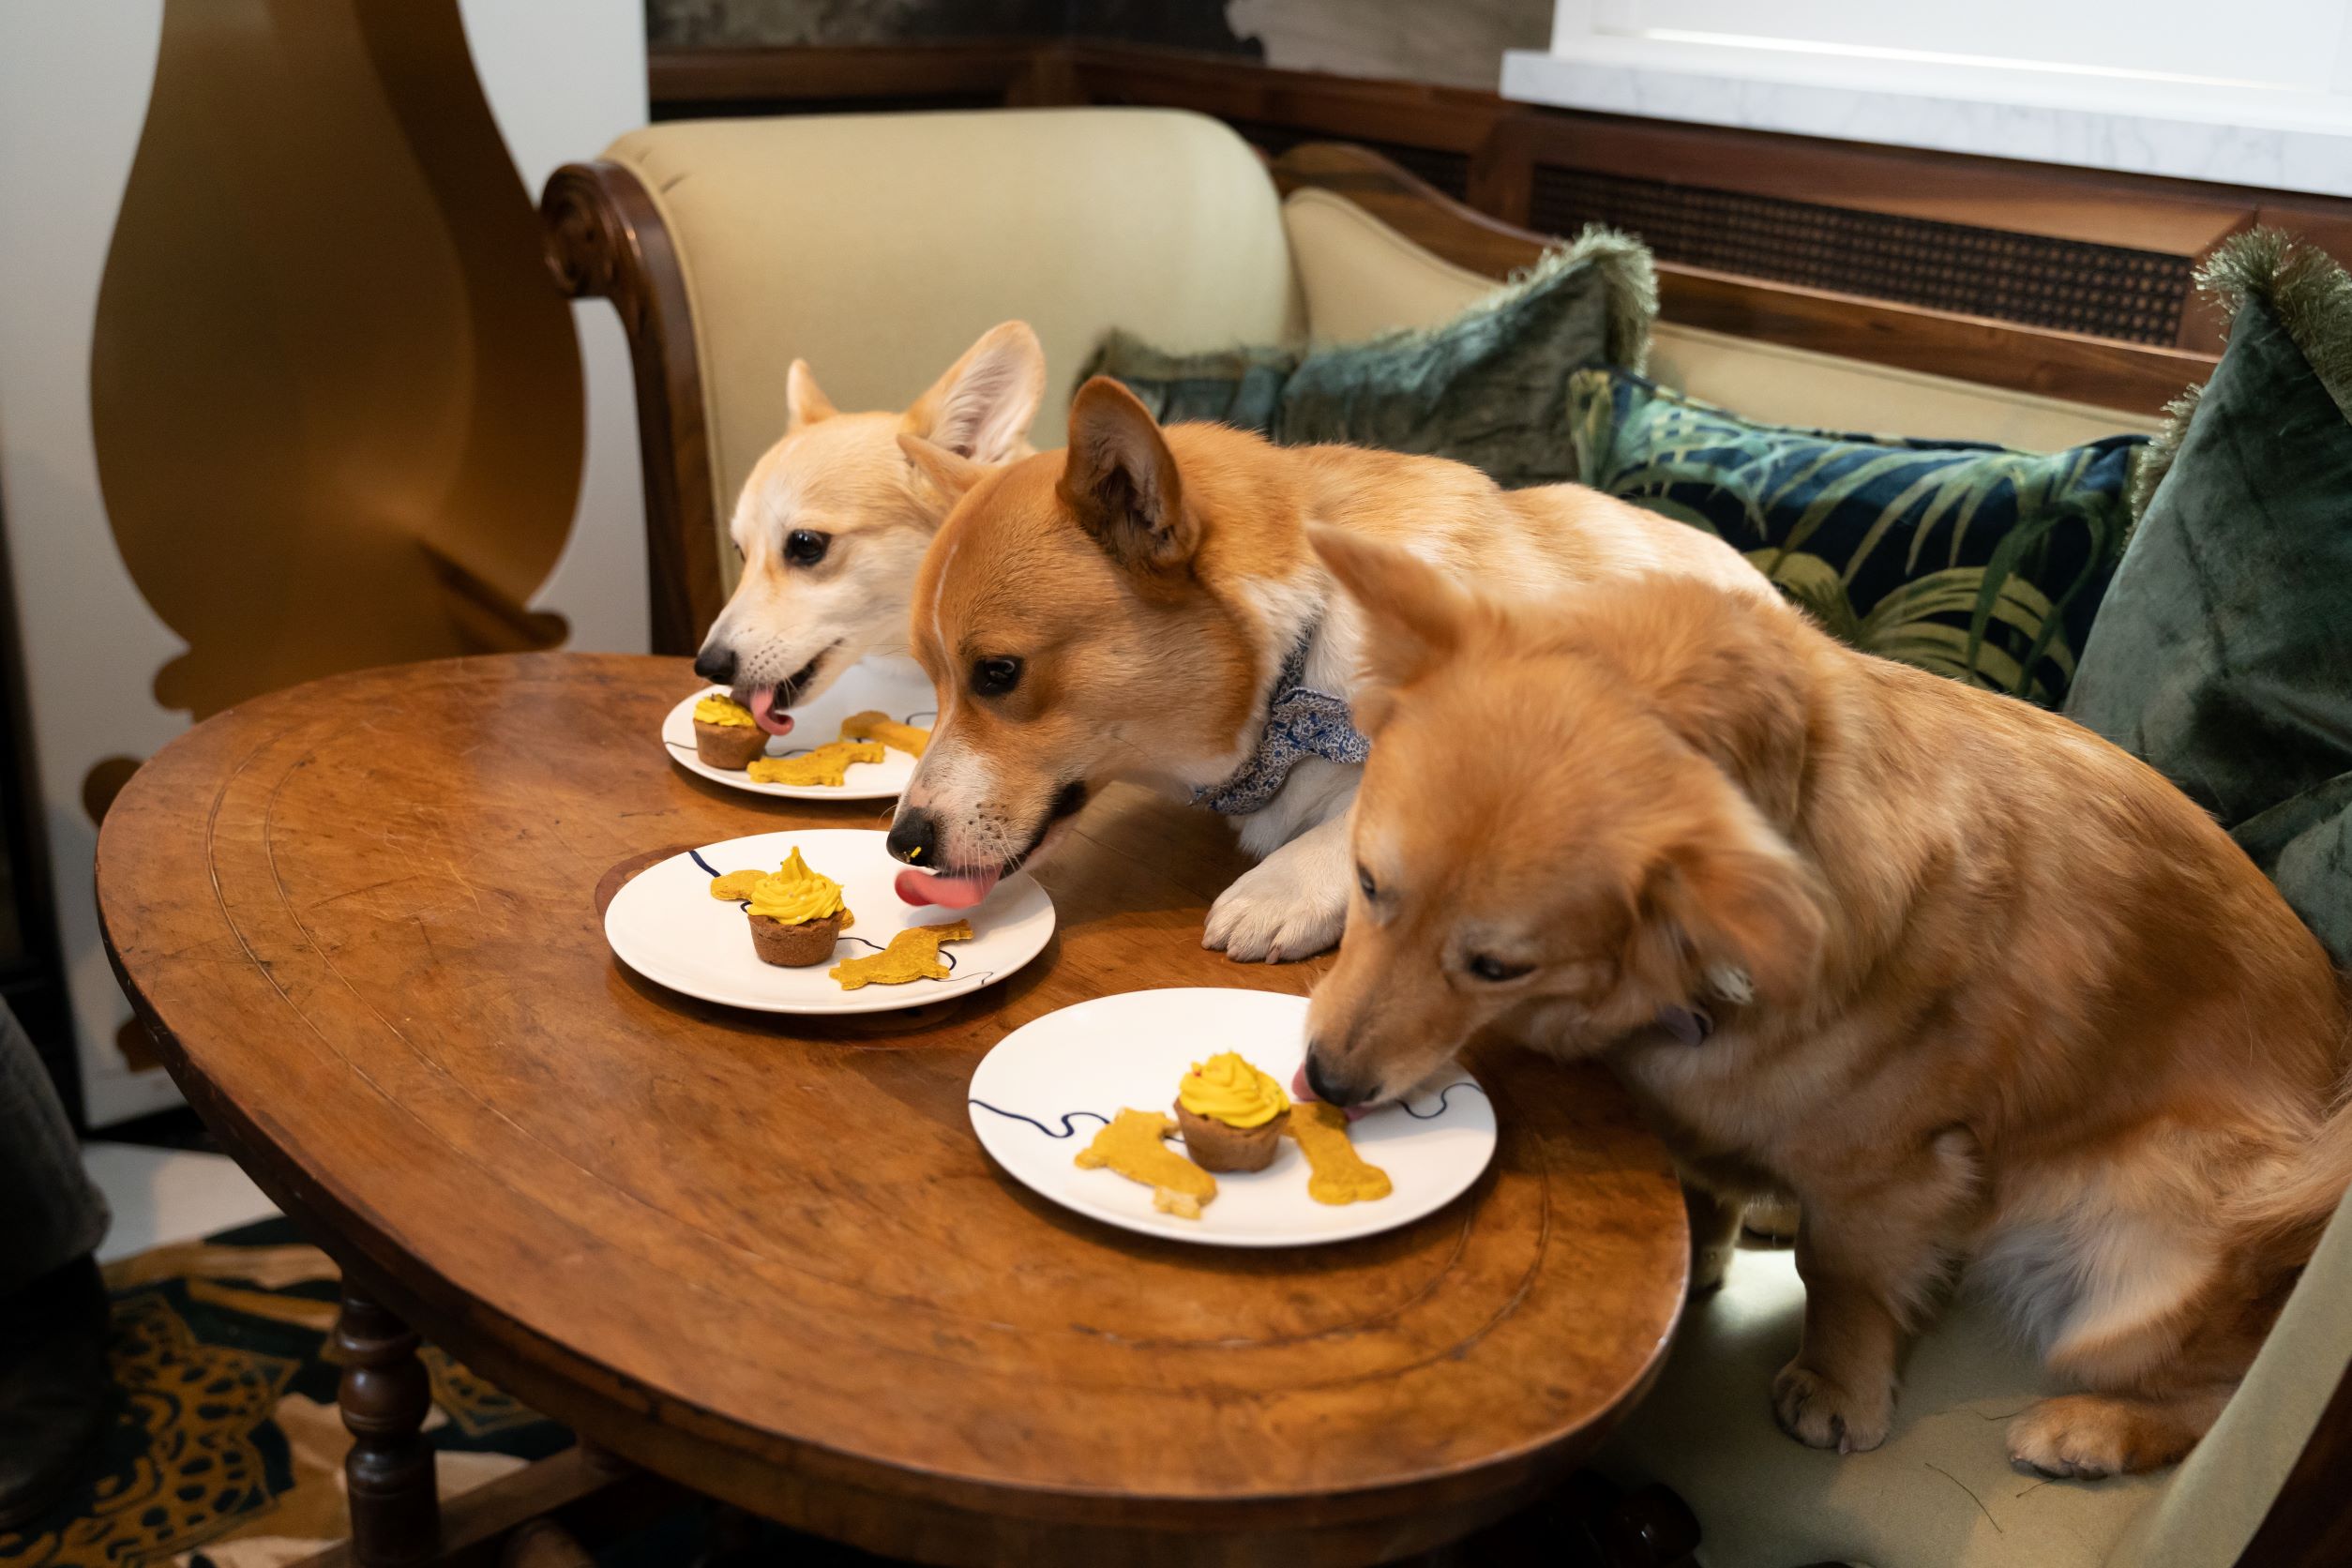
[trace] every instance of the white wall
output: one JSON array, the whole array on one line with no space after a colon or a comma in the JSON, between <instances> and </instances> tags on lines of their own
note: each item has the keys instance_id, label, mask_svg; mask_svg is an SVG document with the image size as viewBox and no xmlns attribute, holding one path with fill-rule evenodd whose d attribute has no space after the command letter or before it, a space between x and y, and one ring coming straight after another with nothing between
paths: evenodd
<instances>
[{"instance_id":1,"label":"white wall","mask_svg":"<svg viewBox=\"0 0 2352 1568\"><path fill-rule=\"evenodd\" d=\"M645 125L649 117L644 16L637 0L460 0L475 67L514 163L535 199L556 166L594 157L620 134ZM580 502L566 550L531 605L534 610L560 611L570 620L569 648L590 651L646 651L650 635L641 480L633 387L625 335L610 301L575 302L585 384L588 435Z\"/></svg>"},{"instance_id":2,"label":"white wall","mask_svg":"<svg viewBox=\"0 0 2352 1568\"><path fill-rule=\"evenodd\" d=\"M183 649L125 574L107 524L92 439L88 369L99 279L143 123L161 31L161 0L111 0L105 5L0 5L0 516L5 516L31 703L34 750L89 1117L100 1125L172 1103L176 1093L159 1072L131 1073L115 1049L115 1032L128 1016L100 947L92 884L96 834L79 797L84 775L106 756L148 757L185 727L185 717L155 704L153 674ZM532 191L558 161L596 154L613 136L646 120L643 15L639 0L465 0L462 10L488 99ZM625 347L609 305L579 306L589 427L585 475L573 535L534 606L566 615L576 647L643 649L647 629L633 402Z\"/></svg>"},{"instance_id":3,"label":"white wall","mask_svg":"<svg viewBox=\"0 0 2352 1568\"><path fill-rule=\"evenodd\" d=\"M151 675L183 646L149 611L115 556L98 489L88 388L91 333L106 251L139 137L160 31L161 0L123 0L108 7L23 6L0 9L0 275L9 285L0 292L0 513L7 526L32 712L34 750L88 1115L113 1121L172 1102L175 1093L160 1074L133 1077L114 1051L113 1034L127 1017L99 941L91 882L97 831L80 805L80 782L92 765L111 754L149 755L180 730L181 720L154 704Z\"/></svg>"}]
</instances>

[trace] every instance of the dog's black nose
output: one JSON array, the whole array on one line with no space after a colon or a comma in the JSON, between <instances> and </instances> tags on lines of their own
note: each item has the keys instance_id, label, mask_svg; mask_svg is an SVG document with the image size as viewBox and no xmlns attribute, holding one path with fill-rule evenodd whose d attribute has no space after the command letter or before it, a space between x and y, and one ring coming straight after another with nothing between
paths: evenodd
<instances>
[{"instance_id":1,"label":"dog's black nose","mask_svg":"<svg viewBox=\"0 0 2352 1568\"><path fill-rule=\"evenodd\" d=\"M1326 1075L1320 1058L1310 1048L1305 1063L1305 1076L1308 1086L1317 1098L1336 1107L1344 1108L1356 1104L1365 1096L1351 1085L1334 1081Z\"/></svg>"},{"instance_id":2,"label":"dog's black nose","mask_svg":"<svg viewBox=\"0 0 2352 1568\"><path fill-rule=\"evenodd\" d=\"M886 837L886 847L891 855L904 863L927 869L940 869L937 855L937 822L931 813L920 807L909 807L899 813Z\"/></svg>"},{"instance_id":3,"label":"dog's black nose","mask_svg":"<svg viewBox=\"0 0 2352 1568\"><path fill-rule=\"evenodd\" d=\"M732 686L737 667L737 657L732 648L722 644L707 644L699 652L692 668L700 678L714 685Z\"/></svg>"}]
</instances>

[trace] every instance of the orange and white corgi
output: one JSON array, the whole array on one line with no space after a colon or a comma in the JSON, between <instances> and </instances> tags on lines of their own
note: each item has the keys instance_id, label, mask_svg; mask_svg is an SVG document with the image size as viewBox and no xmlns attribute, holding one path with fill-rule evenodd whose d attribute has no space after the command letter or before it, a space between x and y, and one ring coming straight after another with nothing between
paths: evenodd
<instances>
[{"instance_id":1,"label":"orange and white corgi","mask_svg":"<svg viewBox=\"0 0 2352 1568\"><path fill-rule=\"evenodd\" d=\"M1347 722L1362 642L1358 617L1306 546L1305 527L1317 521L1405 543L1446 573L1530 590L1669 571L1770 597L1766 581L1722 541L1576 485L1504 491L1473 468L1442 460L1340 446L1284 447L1214 424L1160 428L1123 386L1096 377L1072 403L1067 447L991 471L917 439L905 444L941 485L962 494L924 561L914 597L912 641L940 693L939 721L897 810L888 845L916 871L899 876L902 897L961 907L978 901L1001 875L1048 850L1091 791L1113 780L1139 780L1191 796L1239 818L1242 844L1262 861L1223 893L1211 911L1202 941L1240 960L1300 958L1338 939L1350 882L1344 821L1361 772L1364 740Z\"/></svg>"},{"instance_id":2,"label":"orange and white corgi","mask_svg":"<svg viewBox=\"0 0 2352 1568\"><path fill-rule=\"evenodd\" d=\"M928 480L897 445L901 435L921 437L975 465L994 465L1032 452L1024 435L1043 398L1046 369L1039 340L1024 322L1007 322L986 333L904 413L841 413L827 400L804 360L789 367L787 432L753 469L734 512L730 533L744 564L738 586L706 637L693 667L701 679L730 687L765 731L781 735L792 727L788 709L819 694L844 670L871 653L905 653L908 603L920 560L955 496Z\"/></svg>"},{"instance_id":3,"label":"orange and white corgi","mask_svg":"<svg viewBox=\"0 0 2352 1568\"><path fill-rule=\"evenodd\" d=\"M2352 1111L2336 1110L2347 1063L2345 998L2323 948L2228 836L2153 770L2054 713L1843 647L1789 607L1659 579L1516 606L1473 596L1404 552L1333 529L1312 543L1365 612L1359 718L1376 738L1354 814L1346 940L1311 1004L1304 1089L1349 1107L1402 1095L1484 1033L1611 1064L1705 1192L1691 1206L1700 1263L1722 1260L1741 1199L1766 1192L1799 1201L1796 1261L1807 1291L1802 1339L1772 1391L1780 1425L1810 1446L1866 1451L1889 1435L1900 1347L1952 1268L1971 1263L2070 1390L2019 1413L2007 1433L2014 1463L2051 1475L2090 1477L2170 1463L2198 1440L2237 1385L2352 1175Z\"/></svg>"}]
</instances>

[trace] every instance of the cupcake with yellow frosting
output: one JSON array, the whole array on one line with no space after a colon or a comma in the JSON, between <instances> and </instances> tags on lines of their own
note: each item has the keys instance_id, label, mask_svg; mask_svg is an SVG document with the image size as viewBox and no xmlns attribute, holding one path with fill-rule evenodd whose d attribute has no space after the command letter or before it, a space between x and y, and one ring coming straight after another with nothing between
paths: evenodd
<instances>
[{"instance_id":1,"label":"cupcake with yellow frosting","mask_svg":"<svg viewBox=\"0 0 2352 1568\"><path fill-rule=\"evenodd\" d=\"M698 701L692 716L698 757L705 765L724 770L743 770L765 753L766 735L756 723L749 710L722 694L714 692Z\"/></svg>"},{"instance_id":2,"label":"cupcake with yellow frosting","mask_svg":"<svg viewBox=\"0 0 2352 1568\"><path fill-rule=\"evenodd\" d=\"M1187 1153L1197 1164L1211 1171L1254 1171L1265 1168L1277 1152L1280 1130L1290 1102L1275 1079L1246 1063L1238 1053L1228 1051L1195 1064L1181 1081L1175 1109Z\"/></svg>"},{"instance_id":3,"label":"cupcake with yellow frosting","mask_svg":"<svg viewBox=\"0 0 2352 1568\"><path fill-rule=\"evenodd\" d=\"M850 918L839 883L808 868L796 846L777 873L761 879L751 886L746 912L755 951L763 962L781 967L811 967L831 960L838 936Z\"/></svg>"}]
</instances>

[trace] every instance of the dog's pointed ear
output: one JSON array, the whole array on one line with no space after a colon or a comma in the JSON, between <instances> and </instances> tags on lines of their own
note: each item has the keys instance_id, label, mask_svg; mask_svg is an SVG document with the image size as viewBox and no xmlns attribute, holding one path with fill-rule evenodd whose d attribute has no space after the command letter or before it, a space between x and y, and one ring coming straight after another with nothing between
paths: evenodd
<instances>
[{"instance_id":1,"label":"dog's pointed ear","mask_svg":"<svg viewBox=\"0 0 2352 1568\"><path fill-rule=\"evenodd\" d=\"M787 385L787 434L833 415L838 412L819 386L807 361L796 357L789 367Z\"/></svg>"},{"instance_id":2,"label":"dog's pointed ear","mask_svg":"<svg viewBox=\"0 0 2352 1568\"><path fill-rule=\"evenodd\" d=\"M1024 322L1009 321L990 329L972 344L906 413L903 428L950 453L988 466L1006 461L1019 450L1043 398L1046 385L1046 357L1034 331Z\"/></svg>"},{"instance_id":3,"label":"dog's pointed ear","mask_svg":"<svg viewBox=\"0 0 2352 1568\"><path fill-rule=\"evenodd\" d=\"M988 472L987 465L946 449L919 435L902 431L897 436L897 445L922 475L934 484L952 505Z\"/></svg>"},{"instance_id":4,"label":"dog's pointed ear","mask_svg":"<svg viewBox=\"0 0 2352 1568\"><path fill-rule=\"evenodd\" d=\"M1454 656L1466 637L1472 611L1470 598L1428 564L1399 548L1327 525L1310 525L1306 531L1310 545L1347 595L1364 611L1363 672L1371 696L1409 685Z\"/></svg>"},{"instance_id":5,"label":"dog's pointed ear","mask_svg":"<svg viewBox=\"0 0 2352 1568\"><path fill-rule=\"evenodd\" d=\"M1199 525L1186 507L1175 458L1149 411L1127 388L1108 377L1096 376L1079 387L1071 407L1066 455L1057 492L1084 530L1111 559L1132 571L1153 574L1173 571L1188 564L1199 543Z\"/></svg>"},{"instance_id":6,"label":"dog's pointed ear","mask_svg":"<svg viewBox=\"0 0 2352 1568\"><path fill-rule=\"evenodd\" d=\"M1817 978L1827 936L1827 921L1817 880L1785 838L1725 778L1720 803L1651 867L1639 897L1625 968L1660 995L1700 1005L1712 994L1747 992L1769 1005L1787 1007L1801 1003Z\"/></svg>"}]
</instances>

